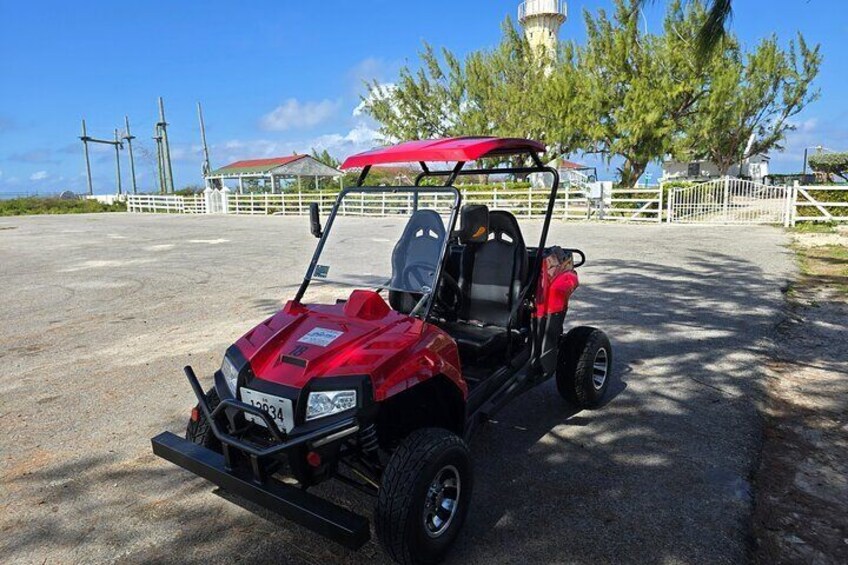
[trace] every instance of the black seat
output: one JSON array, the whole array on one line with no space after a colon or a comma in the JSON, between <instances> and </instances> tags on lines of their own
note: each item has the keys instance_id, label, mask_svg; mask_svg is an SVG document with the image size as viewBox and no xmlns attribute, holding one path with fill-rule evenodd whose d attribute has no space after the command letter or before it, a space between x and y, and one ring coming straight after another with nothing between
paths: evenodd
<instances>
[{"instance_id":1,"label":"black seat","mask_svg":"<svg viewBox=\"0 0 848 565\"><path fill-rule=\"evenodd\" d=\"M484 243L468 245L465 252L470 254L470 280L463 281L465 300L459 315L460 321L446 324L445 328L456 340L462 349L470 350L477 356L504 346L507 337L506 330L512 310L519 298L523 284L527 277L528 265L527 250L517 221L511 213L504 211L489 212L488 239Z\"/></svg>"},{"instance_id":2,"label":"black seat","mask_svg":"<svg viewBox=\"0 0 848 565\"><path fill-rule=\"evenodd\" d=\"M432 286L435 273L445 235L444 223L436 210L422 209L413 213L393 250L392 257L392 276L389 286L398 289L410 289L414 287ZM393 309L399 312L408 314L421 298L422 293L389 290L389 302Z\"/></svg>"}]
</instances>

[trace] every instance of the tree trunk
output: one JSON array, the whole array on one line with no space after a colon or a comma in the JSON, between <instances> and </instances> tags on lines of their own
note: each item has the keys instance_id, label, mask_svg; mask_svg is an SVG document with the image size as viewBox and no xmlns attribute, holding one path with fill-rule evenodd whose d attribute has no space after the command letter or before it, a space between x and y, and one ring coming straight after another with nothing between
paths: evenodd
<instances>
[{"instance_id":1,"label":"tree trunk","mask_svg":"<svg viewBox=\"0 0 848 565\"><path fill-rule=\"evenodd\" d=\"M724 162L722 161L716 160L715 163L719 172L719 177L723 177L728 175L729 170L735 163L735 161ZM741 168L740 166L739 176L741 176Z\"/></svg>"},{"instance_id":2,"label":"tree trunk","mask_svg":"<svg viewBox=\"0 0 848 565\"><path fill-rule=\"evenodd\" d=\"M623 166L619 169L620 175L620 184L626 188L633 188L647 168L647 162L635 162L630 160L626 160Z\"/></svg>"}]
</instances>

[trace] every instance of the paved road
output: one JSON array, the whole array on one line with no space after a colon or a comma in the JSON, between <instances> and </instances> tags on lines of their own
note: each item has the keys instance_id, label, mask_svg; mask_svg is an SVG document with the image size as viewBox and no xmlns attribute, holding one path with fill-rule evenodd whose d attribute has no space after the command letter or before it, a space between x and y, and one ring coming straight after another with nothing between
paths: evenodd
<instances>
[{"instance_id":1,"label":"paved road","mask_svg":"<svg viewBox=\"0 0 848 565\"><path fill-rule=\"evenodd\" d=\"M215 369L227 344L279 307L280 299L292 295L306 265L312 245L305 218L104 215L0 218L0 362L0 554L5 562L231 562L233 558L276 563L378 562L385 560L375 542L354 554L292 526L262 519L228 502L202 481L151 456L148 439L163 429L181 431L193 399L179 368L189 362L206 375ZM756 404L765 349L782 304L781 289L794 270L783 232L774 228L639 226L555 223L551 241L584 248L589 258L570 315L571 323L590 323L608 330L616 352L613 397L600 411L572 413L549 383L520 398L474 438L472 445L477 475L472 514L451 558L454 563L565 562L737 562L744 559L751 491L748 483L761 439ZM332 485L318 488L367 513L372 502Z\"/></svg>"}]
</instances>

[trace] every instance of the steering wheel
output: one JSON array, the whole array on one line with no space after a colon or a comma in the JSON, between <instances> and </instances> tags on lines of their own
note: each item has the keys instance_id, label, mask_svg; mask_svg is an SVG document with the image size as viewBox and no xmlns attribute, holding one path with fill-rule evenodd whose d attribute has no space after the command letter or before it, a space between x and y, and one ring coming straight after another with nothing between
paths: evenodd
<instances>
[{"instance_id":1,"label":"steering wheel","mask_svg":"<svg viewBox=\"0 0 848 565\"><path fill-rule=\"evenodd\" d=\"M410 289L419 288L431 283L436 269L431 263L421 262L420 261L411 263L405 266L402 272L401 280L407 289L411 292L416 292ZM462 302L464 294L458 282L448 273L443 270L441 274L441 282L436 294L437 304L442 303L452 311L456 309ZM447 286L451 295L450 299L445 299L443 291Z\"/></svg>"},{"instance_id":2,"label":"steering wheel","mask_svg":"<svg viewBox=\"0 0 848 565\"><path fill-rule=\"evenodd\" d=\"M456 314L459 307L463 302L464 294L462 289L453 276L443 270L441 277L442 282L439 286L437 294L437 304L442 303L448 307L450 313ZM446 300L442 291L446 288L449 289L451 300Z\"/></svg>"},{"instance_id":3,"label":"steering wheel","mask_svg":"<svg viewBox=\"0 0 848 565\"><path fill-rule=\"evenodd\" d=\"M401 281L407 291L414 292L422 292L420 289L425 286L432 284L432 281L436 268L433 264L420 261L407 264L403 269L401 276Z\"/></svg>"}]
</instances>

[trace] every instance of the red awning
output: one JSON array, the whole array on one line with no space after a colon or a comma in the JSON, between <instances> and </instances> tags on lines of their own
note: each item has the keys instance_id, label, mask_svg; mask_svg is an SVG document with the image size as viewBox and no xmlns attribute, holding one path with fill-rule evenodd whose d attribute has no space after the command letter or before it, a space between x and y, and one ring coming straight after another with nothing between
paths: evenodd
<instances>
[{"instance_id":1,"label":"red awning","mask_svg":"<svg viewBox=\"0 0 848 565\"><path fill-rule=\"evenodd\" d=\"M436 140L425 140L411 141L388 147L380 148L350 156L342 164L341 169L359 168L371 165L390 163L423 162L444 162L473 161L487 157L545 151L545 145L537 141L516 138L474 137L459 137Z\"/></svg>"}]
</instances>

